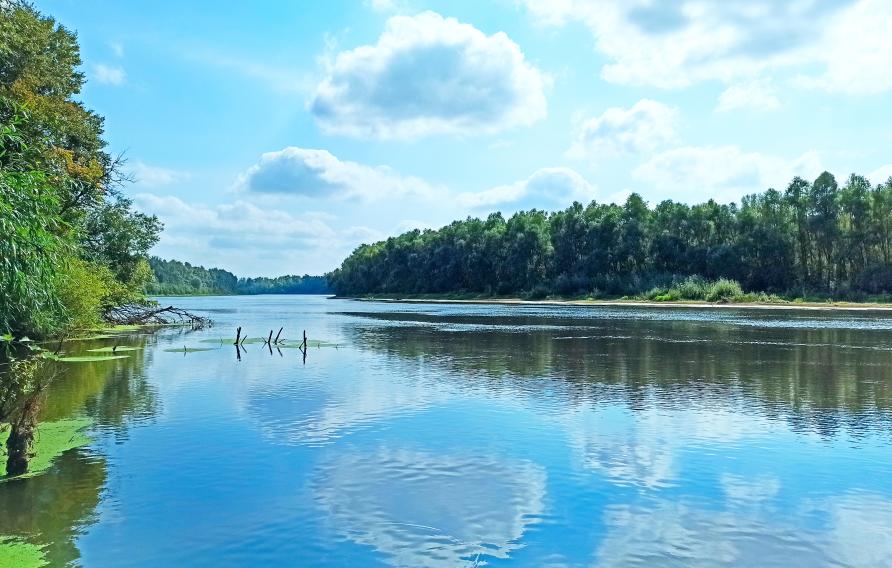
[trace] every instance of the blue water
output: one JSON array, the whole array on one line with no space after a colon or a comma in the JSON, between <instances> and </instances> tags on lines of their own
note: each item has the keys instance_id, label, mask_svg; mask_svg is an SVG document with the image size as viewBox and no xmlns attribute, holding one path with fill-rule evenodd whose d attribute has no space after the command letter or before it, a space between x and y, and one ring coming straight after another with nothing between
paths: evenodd
<instances>
[{"instance_id":1,"label":"blue water","mask_svg":"<svg viewBox=\"0 0 892 568\"><path fill-rule=\"evenodd\" d=\"M29 539L49 543L54 562L93 566L892 566L892 320L885 313L671 308L520 307L374 303L306 296L163 299L215 318L209 330L165 329L126 340L144 348L138 357L102 363L69 369L48 395L69 403L71 413L94 418L92 445L69 452L46 475L17 484L16 515L31 515ZM306 352L249 344L238 360L231 338L239 324L254 339L284 326L283 337L326 341ZM54 500L52 519L34 512L43 498ZM165 351L185 347L215 348L191 353Z\"/></svg>"}]
</instances>

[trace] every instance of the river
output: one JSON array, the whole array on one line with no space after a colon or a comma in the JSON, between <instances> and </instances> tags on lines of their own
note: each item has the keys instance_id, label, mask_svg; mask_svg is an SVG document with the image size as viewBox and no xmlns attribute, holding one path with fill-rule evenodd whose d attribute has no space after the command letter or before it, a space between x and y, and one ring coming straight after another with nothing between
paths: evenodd
<instances>
[{"instance_id":1,"label":"river","mask_svg":"<svg viewBox=\"0 0 892 568\"><path fill-rule=\"evenodd\" d=\"M174 297L163 300L214 318L211 329L169 328L68 344L69 355L116 345L136 347L123 358L99 362L62 363L41 407L41 421L84 419L90 443L62 453L41 476L0 481L0 533L40 546L45 560L55 566L621 566L892 566L892 317L876 312L666 308L406 304L333 300L315 296ZM283 327L281 349L256 342ZM251 339L238 351L232 344L238 325ZM305 356L294 347L305 329L311 342Z\"/></svg>"}]
</instances>

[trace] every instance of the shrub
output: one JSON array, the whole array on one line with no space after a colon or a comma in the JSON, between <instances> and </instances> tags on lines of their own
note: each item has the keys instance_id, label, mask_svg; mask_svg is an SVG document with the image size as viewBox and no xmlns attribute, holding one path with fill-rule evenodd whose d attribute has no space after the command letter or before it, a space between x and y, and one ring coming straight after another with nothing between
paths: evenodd
<instances>
[{"instance_id":1,"label":"shrub","mask_svg":"<svg viewBox=\"0 0 892 568\"><path fill-rule=\"evenodd\" d=\"M537 300L544 299L548 296L550 292L548 288L542 284L538 284L527 294L527 298L533 300Z\"/></svg>"},{"instance_id":2,"label":"shrub","mask_svg":"<svg viewBox=\"0 0 892 568\"><path fill-rule=\"evenodd\" d=\"M656 300L660 296L665 294L668 292L666 289L657 287L658 288L653 288L641 295L642 298L646 300Z\"/></svg>"},{"instance_id":3,"label":"shrub","mask_svg":"<svg viewBox=\"0 0 892 568\"><path fill-rule=\"evenodd\" d=\"M669 290L680 299L691 300L701 300L708 299L707 297L710 286L703 278L696 276L691 276L678 285Z\"/></svg>"},{"instance_id":4,"label":"shrub","mask_svg":"<svg viewBox=\"0 0 892 568\"><path fill-rule=\"evenodd\" d=\"M102 308L103 303L116 283L111 272L107 267L86 261L76 257L67 259L61 265L56 280L56 291L63 305L68 329L84 329L98 326L101 322Z\"/></svg>"},{"instance_id":5,"label":"shrub","mask_svg":"<svg viewBox=\"0 0 892 568\"><path fill-rule=\"evenodd\" d=\"M725 302L737 300L743 297L743 291L739 283L733 280L723 278L709 284L705 296L706 300L712 302Z\"/></svg>"},{"instance_id":6,"label":"shrub","mask_svg":"<svg viewBox=\"0 0 892 568\"><path fill-rule=\"evenodd\" d=\"M664 294L657 295L652 299L655 301L662 302L666 302L677 301L679 298L671 291Z\"/></svg>"}]
</instances>

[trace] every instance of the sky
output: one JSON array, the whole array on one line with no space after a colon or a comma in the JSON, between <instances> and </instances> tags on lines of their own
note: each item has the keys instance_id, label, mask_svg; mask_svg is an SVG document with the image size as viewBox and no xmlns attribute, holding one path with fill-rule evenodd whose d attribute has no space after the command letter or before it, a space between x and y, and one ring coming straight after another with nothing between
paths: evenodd
<instances>
[{"instance_id":1,"label":"sky","mask_svg":"<svg viewBox=\"0 0 892 568\"><path fill-rule=\"evenodd\" d=\"M770 187L783 189L795 174L811 179L827 169L841 181L854 172L881 183L892 173L892 43L892 2L885 0L539 0L444 1L402 0L217 2L38 0L36 7L78 33L87 82L80 97L104 117L110 151L124 152L134 181L123 190L138 210L159 216L166 228L153 254L250 276L323 273L336 267L357 246L416 228L437 228L457 219L532 208L557 210L577 201L622 202L635 191L653 206L665 199L693 203L713 199L725 203Z\"/></svg>"}]
</instances>

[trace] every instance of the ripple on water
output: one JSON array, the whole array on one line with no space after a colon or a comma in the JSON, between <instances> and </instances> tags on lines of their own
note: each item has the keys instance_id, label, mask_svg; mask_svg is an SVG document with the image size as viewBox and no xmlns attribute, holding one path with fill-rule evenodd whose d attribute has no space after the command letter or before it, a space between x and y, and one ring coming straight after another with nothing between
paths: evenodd
<instances>
[{"instance_id":1,"label":"ripple on water","mask_svg":"<svg viewBox=\"0 0 892 568\"><path fill-rule=\"evenodd\" d=\"M543 514L547 475L541 466L528 461L512 459L499 460L492 456L435 454L417 450L381 448L376 451L341 453L318 466L313 482L316 500L338 532L356 543L369 546L388 557L390 563L400 566L453 566L487 556L504 560L517 548L524 532Z\"/></svg>"}]
</instances>

